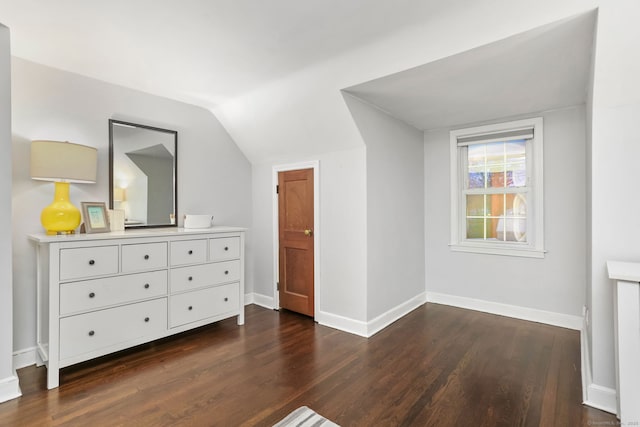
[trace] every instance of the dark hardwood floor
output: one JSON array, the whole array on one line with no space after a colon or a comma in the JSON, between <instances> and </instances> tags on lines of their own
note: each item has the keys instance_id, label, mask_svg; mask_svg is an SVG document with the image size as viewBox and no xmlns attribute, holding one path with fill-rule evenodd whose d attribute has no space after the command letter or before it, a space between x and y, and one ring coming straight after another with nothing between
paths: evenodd
<instances>
[{"instance_id":1,"label":"dark hardwood floor","mask_svg":"<svg viewBox=\"0 0 640 427\"><path fill-rule=\"evenodd\" d=\"M581 405L581 388L579 332L435 304L425 304L368 340L316 324L311 319L288 312L280 313L255 306L247 306L246 326L238 327L232 319L62 370L60 388L46 391L46 368L33 366L18 370L23 397L0 404L0 426L38 426L61 425L98 426L108 425L143 426L270 426L303 404L343 426L560 426L617 425L615 416Z\"/></svg>"}]
</instances>

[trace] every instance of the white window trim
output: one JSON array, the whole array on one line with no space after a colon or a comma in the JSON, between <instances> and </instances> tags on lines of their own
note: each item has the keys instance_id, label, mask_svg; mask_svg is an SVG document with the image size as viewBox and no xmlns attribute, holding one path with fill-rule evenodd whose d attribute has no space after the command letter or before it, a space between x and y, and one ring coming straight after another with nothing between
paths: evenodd
<instances>
[{"instance_id":1,"label":"white window trim","mask_svg":"<svg viewBox=\"0 0 640 427\"><path fill-rule=\"evenodd\" d=\"M545 251L544 246L543 147L543 121L541 117L474 127L450 131L450 161L451 185L450 189L451 207L450 227L451 231L450 247L452 251L467 252L523 257L544 258ZM533 162L533 168L527 168L528 185L531 189L530 205L528 209L527 233L528 244L501 242L473 241L465 240L466 230L466 224L460 216L460 211L464 205L461 177L464 159L459 154L458 139L525 128L534 127L534 140L531 144L531 155Z\"/></svg>"}]
</instances>

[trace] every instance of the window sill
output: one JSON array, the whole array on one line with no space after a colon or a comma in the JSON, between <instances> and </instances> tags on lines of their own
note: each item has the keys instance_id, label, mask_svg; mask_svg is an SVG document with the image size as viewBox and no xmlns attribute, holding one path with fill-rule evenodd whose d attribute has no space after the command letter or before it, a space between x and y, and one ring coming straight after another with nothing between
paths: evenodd
<instances>
[{"instance_id":1,"label":"window sill","mask_svg":"<svg viewBox=\"0 0 640 427\"><path fill-rule=\"evenodd\" d=\"M518 257L537 258L541 259L545 257L546 251L542 249L524 248L519 248L489 245L458 244L450 244L450 250L457 252L461 252L508 256Z\"/></svg>"}]
</instances>

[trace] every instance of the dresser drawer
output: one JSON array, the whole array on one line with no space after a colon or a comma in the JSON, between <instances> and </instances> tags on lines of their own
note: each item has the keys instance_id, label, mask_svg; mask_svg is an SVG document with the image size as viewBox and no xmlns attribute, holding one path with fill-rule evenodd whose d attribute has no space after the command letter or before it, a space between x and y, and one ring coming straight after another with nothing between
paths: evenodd
<instances>
[{"instance_id":1,"label":"dresser drawer","mask_svg":"<svg viewBox=\"0 0 640 427\"><path fill-rule=\"evenodd\" d=\"M213 238L209 240L210 260L213 261L219 261L232 259L236 259L240 257L240 237L230 237L228 238Z\"/></svg>"},{"instance_id":2,"label":"dresser drawer","mask_svg":"<svg viewBox=\"0 0 640 427\"><path fill-rule=\"evenodd\" d=\"M235 312L239 311L239 287L238 283L234 283L181 294L170 297L170 327L175 327L213 317Z\"/></svg>"},{"instance_id":3,"label":"dresser drawer","mask_svg":"<svg viewBox=\"0 0 640 427\"><path fill-rule=\"evenodd\" d=\"M163 268L167 267L167 242L160 242L158 243L132 244L122 245L122 272L130 272Z\"/></svg>"},{"instance_id":4,"label":"dresser drawer","mask_svg":"<svg viewBox=\"0 0 640 427\"><path fill-rule=\"evenodd\" d=\"M240 260L230 261L200 265L176 268L172 269L170 275L170 287L172 293L188 290L191 290L207 286L229 282L238 281L240 277Z\"/></svg>"},{"instance_id":5,"label":"dresser drawer","mask_svg":"<svg viewBox=\"0 0 640 427\"><path fill-rule=\"evenodd\" d=\"M117 307L60 319L60 360L104 349L149 335L158 335L167 329L167 308L166 297L160 299Z\"/></svg>"},{"instance_id":6,"label":"dresser drawer","mask_svg":"<svg viewBox=\"0 0 640 427\"><path fill-rule=\"evenodd\" d=\"M118 272L118 246L100 246L96 247L74 248L60 250L60 280L63 281L86 278L110 274L114 274Z\"/></svg>"},{"instance_id":7,"label":"dresser drawer","mask_svg":"<svg viewBox=\"0 0 640 427\"><path fill-rule=\"evenodd\" d=\"M191 264L204 263L206 259L207 242L205 238L198 240L177 241L171 242L171 265L175 266Z\"/></svg>"},{"instance_id":8,"label":"dresser drawer","mask_svg":"<svg viewBox=\"0 0 640 427\"><path fill-rule=\"evenodd\" d=\"M60 314L63 316L83 311L87 311L159 296L166 295L168 287L168 274L167 270L135 274L76 282L60 284Z\"/></svg>"}]
</instances>

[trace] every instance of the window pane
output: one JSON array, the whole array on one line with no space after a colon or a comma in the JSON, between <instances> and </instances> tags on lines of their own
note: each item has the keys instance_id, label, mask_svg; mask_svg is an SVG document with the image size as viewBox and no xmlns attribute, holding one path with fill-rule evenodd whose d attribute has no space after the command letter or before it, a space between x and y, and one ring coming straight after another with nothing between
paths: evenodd
<instances>
[{"instance_id":1,"label":"window pane","mask_svg":"<svg viewBox=\"0 0 640 427\"><path fill-rule=\"evenodd\" d=\"M467 188L485 188L486 177L485 170L486 166L485 151L484 145L480 144L467 147L468 178Z\"/></svg>"},{"instance_id":2,"label":"window pane","mask_svg":"<svg viewBox=\"0 0 640 427\"><path fill-rule=\"evenodd\" d=\"M497 143L480 144L486 147L486 156L488 165L504 163L505 155L505 142L495 142Z\"/></svg>"},{"instance_id":3,"label":"window pane","mask_svg":"<svg viewBox=\"0 0 640 427\"><path fill-rule=\"evenodd\" d=\"M484 167L485 163L485 144L478 144L472 145L467 147L467 157L468 165L470 169L474 167Z\"/></svg>"},{"instance_id":4,"label":"window pane","mask_svg":"<svg viewBox=\"0 0 640 427\"><path fill-rule=\"evenodd\" d=\"M504 215L504 210L505 212L504 205L505 201L504 200L505 194L492 194L487 196L487 212L489 216L496 217Z\"/></svg>"},{"instance_id":5,"label":"window pane","mask_svg":"<svg viewBox=\"0 0 640 427\"><path fill-rule=\"evenodd\" d=\"M481 144L475 144L467 147L468 183L467 188L492 188L521 187L526 186L526 142L522 140Z\"/></svg>"},{"instance_id":6,"label":"window pane","mask_svg":"<svg viewBox=\"0 0 640 427\"><path fill-rule=\"evenodd\" d=\"M523 140L518 140L516 141L509 141L505 143L505 156L507 181L506 184L507 187L522 187L526 185L526 142Z\"/></svg>"},{"instance_id":7,"label":"window pane","mask_svg":"<svg viewBox=\"0 0 640 427\"><path fill-rule=\"evenodd\" d=\"M494 239L503 241L526 242L527 203L525 194L503 194L475 194L466 196L466 215L467 239L481 239L485 240Z\"/></svg>"},{"instance_id":8,"label":"window pane","mask_svg":"<svg viewBox=\"0 0 640 427\"><path fill-rule=\"evenodd\" d=\"M469 189L478 188L485 188L485 173L482 171L471 171L470 169L468 179L468 187Z\"/></svg>"},{"instance_id":9,"label":"window pane","mask_svg":"<svg viewBox=\"0 0 640 427\"><path fill-rule=\"evenodd\" d=\"M498 223L496 231L497 233L497 238L500 240L509 241L526 242L526 219L501 218Z\"/></svg>"},{"instance_id":10,"label":"window pane","mask_svg":"<svg viewBox=\"0 0 640 427\"><path fill-rule=\"evenodd\" d=\"M507 195L507 216L510 216L522 218L526 218L527 214L527 203L526 196L522 194L518 194L514 195Z\"/></svg>"},{"instance_id":11,"label":"window pane","mask_svg":"<svg viewBox=\"0 0 640 427\"><path fill-rule=\"evenodd\" d=\"M539 212L528 209L528 204L536 201L536 208L543 203L535 198L541 195L543 188L537 188L542 177L542 168L533 162L542 161L541 150L538 152L538 142L542 143L542 119L536 118L507 123L452 131L450 135L451 149L456 151L456 158L452 159L453 177L456 191L451 198L452 209L457 215L456 221L451 223L452 250L504 254L522 256L539 256L538 251L542 246L542 217L534 216ZM527 231L533 232L530 237Z\"/></svg>"},{"instance_id":12,"label":"window pane","mask_svg":"<svg viewBox=\"0 0 640 427\"><path fill-rule=\"evenodd\" d=\"M484 203L485 197L484 195L466 195L467 215L468 217L473 216L486 216Z\"/></svg>"},{"instance_id":13,"label":"window pane","mask_svg":"<svg viewBox=\"0 0 640 427\"><path fill-rule=\"evenodd\" d=\"M489 187L494 188L505 188L505 172L502 165L498 168L494 168L495 171L489 173ZM500 169L502 170L495 170Z\"/></svg>"},{"instance_id":14,"label":"window pane","mask_svg":"<svg viewBox=\"0 0 640 427\"><path fill-rule=\"evenodd\" d=\"M519 163L513 163L507 165L507 180L506 187L522 187L526 186L526 164L523 162Z\"/></svg>"},{"instance_id":15,"label":"window pane","mask_svg":"<svg viewBox=\"0 0 640 427\"><path fill-rule=\"evenodd\" d=\"M515 140L513 141L509 141L505 143L505 153L507 162L524 162L526 157L526 144L525 140Z\"/></svg>"},{"instance_id":16,"label":"window pane","mask_svg":"<svg viewBox=\"0 0 640 427\"><path fill-rule=\"evenodd\" d=\"M485 219L467 219L467 239L484 239L484 225Z\"/></svg>"}]
</instances>

